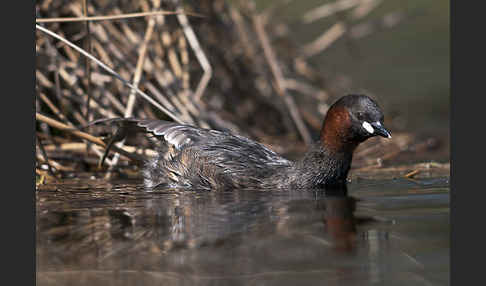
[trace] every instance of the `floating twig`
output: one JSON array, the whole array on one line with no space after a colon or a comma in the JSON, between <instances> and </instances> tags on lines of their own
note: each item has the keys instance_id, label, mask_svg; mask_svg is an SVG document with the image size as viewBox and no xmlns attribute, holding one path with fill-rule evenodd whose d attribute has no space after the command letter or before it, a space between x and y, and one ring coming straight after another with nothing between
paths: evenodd
<instances>
[{"instance_id":1,"label":"floating twig","mask_svg":"<svg viewBox=\"0 0 486 286\"><path fill-rule=\"evenodd\" d=\"M421 172L419 171L421 170L417 169L415 170L414 170L404 175L405 178L412 178L419 173Z\"/></svg>"}]
</instances>

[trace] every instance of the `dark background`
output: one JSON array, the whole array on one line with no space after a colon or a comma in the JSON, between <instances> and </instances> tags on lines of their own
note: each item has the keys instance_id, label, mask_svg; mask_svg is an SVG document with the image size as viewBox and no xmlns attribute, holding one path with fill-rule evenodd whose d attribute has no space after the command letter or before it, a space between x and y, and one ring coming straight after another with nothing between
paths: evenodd
<instances>
[{"instance_id":1,"label":"dark background","mask_svg":"<svg viewBox=\"0 0 486 286\"><path fill-rule=\"evenodd\" d=\"M450 116L450 1L434 0L412 0L406 1L392 0L382 1L365 17L356 21L349 20L352 9L307 24L302 21L302 16L308 11L330 1L315 1L292 1L276 15L289 25L292 39L300 43L309 43L339 20L345 20L350 28L369 27L371 32L359 37L341 37L324 51L310 58L314 66L344 79L350 82L349 92L363 92L375 96L388 114L388 120L393 120L394 132L410 132L421 138L435 137L440 138L442 151L427 159L447 162L450 157L450 134L449 130ZM261 8L267 8L272 1L260 1ZM396 20L394 24L388 24Z\"/></svg>"}]
</instances>

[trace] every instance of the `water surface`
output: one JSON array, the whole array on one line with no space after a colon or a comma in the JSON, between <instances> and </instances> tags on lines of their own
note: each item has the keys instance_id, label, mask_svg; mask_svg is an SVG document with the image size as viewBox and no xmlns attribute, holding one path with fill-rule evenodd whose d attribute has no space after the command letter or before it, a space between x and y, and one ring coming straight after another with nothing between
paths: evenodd
<instances>
[{"instance_id":1,"label":"water surface","mask_svg":"<svg viewBox=\"0 0 486 286\"><path fill-rule=\"evenodd\" d=\"M37 228L37 285L304 285L449 285L449 179L440 177L416 180L399 179L381 180L358 180L349 184L347 193L327 193L320 191L274 190L268 191L252 190L219 193L179 192L171 190L148 193L139 188L139 181L114 182L109 184L96 181L66 181L59 185L50 185L37 192L36 224Z\"/></svg>"}]
</instances>

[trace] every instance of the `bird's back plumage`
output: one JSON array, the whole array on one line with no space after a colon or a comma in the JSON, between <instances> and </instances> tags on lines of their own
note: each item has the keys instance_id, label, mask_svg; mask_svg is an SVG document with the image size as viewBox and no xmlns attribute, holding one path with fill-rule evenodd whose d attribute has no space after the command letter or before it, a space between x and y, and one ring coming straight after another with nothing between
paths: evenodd
<instances>
[{"instance_id":1,"label":"bird's back plumage","mask_svg":"<svg viewBox=\"0 0 486 286\"><path fill-rule=\"evenodd\" d=\"M292 162L282 157L262 144L241 136L231 134L223 131L211 130L159 120L139 120L137 125L161 139L158 155L148 161L144 173L146 187L154 188L158 186L179 187L189 187L197 189L217 189L223 187L230 187L239 188L249 185L259 185L261 181L277 172L279 168L291 167Z\"/></svg>"}]
</instances>

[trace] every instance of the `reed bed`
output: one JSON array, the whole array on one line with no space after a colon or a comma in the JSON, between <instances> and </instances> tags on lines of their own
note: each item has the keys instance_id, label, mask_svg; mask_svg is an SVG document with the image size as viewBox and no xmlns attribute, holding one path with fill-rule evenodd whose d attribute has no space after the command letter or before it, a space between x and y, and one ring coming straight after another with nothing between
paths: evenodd
<instances>
[{"instance_id":1,"label":"reed bed","mask_svg":"<svg viewBox=\"0 0 486 286\"><path fill-rule=\"evenodd\" d=\"M344 37L358 38L373 31L366 22L352 26L351 21L363 18L380 4L380 0L332 1L303 14L301 20L311 26L318 19L341 13L338 21L309 43L299 43L294 40L288 26L277 17L279 10L292 1L278 1L264 9L258 9L254 1L201 0L197 1L157 0L122 1L45 0L36 2L36 86L35 95L36 117L36 174L55 178L72 177L84 172L93 172L105 176L138 174L137 158L154 155L152 140L146 136L132 136L115 144L105 160L101 160L110 139L116 132L116 127L109 124L91 124L97 120L121 117L155 118L182 122L207 128L228 130L255 139L290 157L302 153L317 134L329 104L352 89L352 81L341 81L331 73L315 67L311 61L313 56L322 53L336 41ZM353 168L379 168L405 152L424 150L433 146L433 142L417 142L412 134L394 133L393 140L370 140L357 151Z\"/></svg>"}]
</instances>

